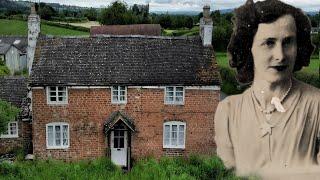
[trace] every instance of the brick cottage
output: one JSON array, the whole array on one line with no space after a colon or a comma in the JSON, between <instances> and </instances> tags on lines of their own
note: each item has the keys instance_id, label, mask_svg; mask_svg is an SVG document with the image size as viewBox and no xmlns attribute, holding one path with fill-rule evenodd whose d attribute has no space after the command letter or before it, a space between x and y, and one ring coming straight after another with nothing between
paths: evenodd
<instances>
[{"instance_id":1,"label":"brick cottage","mask_svg":"<svg viewBox=\"0 0 320 180\"><path fill-rule=\"evenodd\" d=\"M130 167L130 160L148 156L160 157L165 156L186 156L192 154L204 154L211 155L215 153L214 130L214 116L220 93L220 78L211 42L212 36L212 21L209 15L210 7L204 6L204 16L200 24L200 37L172 37L133 35L103 35L87 38L66 38L44 37L38 38L36 45L29 48L35 53L29 82L32 116L32 132L33 154L39 158L46 159L51 157L68 161L108 156L118 166ZM35 25L30 27L39 27Z\"/></svg>"}]
</instances>

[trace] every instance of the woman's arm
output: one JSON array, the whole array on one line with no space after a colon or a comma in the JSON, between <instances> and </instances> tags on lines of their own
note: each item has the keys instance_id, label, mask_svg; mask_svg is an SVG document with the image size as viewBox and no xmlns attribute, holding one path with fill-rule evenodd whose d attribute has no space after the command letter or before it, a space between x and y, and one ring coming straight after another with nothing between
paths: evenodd
<instances>
[{"instance_id":1,"label":"woman's arm","mask_svg":"<svg viewBox=\"0 0 320 180\"><path fill-rule=\"evenodd\" d=\"M229 106L229 102L226 98L225 100L219 103L217 109L215 113L215 139L217 146L217 154L222 160L227 168L234 168L235 166L235 159L233 145L231 141L230 135L229 120L229 110L230 110Z\"/></svg>"}]
</instances>

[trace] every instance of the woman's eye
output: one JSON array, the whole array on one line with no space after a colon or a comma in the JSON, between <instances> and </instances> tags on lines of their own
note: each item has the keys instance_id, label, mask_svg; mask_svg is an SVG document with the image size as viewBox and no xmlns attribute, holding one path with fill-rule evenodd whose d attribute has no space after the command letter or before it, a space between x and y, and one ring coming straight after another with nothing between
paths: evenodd
<instances>
[{"instance_id":1,"label":"woman's eye","mask_svg":"<svg viewBox=\"0 0 320 180\"><path fill-rule=\"evenodd\" d=\"M268 40L264 42L263 45L270 47L271 47L276 43L274 41Z\"/></svg>"}]
</instances>

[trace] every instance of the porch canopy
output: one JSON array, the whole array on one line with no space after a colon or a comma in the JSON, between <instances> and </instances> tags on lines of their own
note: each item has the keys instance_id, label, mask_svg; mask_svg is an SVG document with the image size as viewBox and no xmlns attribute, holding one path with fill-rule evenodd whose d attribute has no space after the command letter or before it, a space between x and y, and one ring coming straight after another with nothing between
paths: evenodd
<instances>
[{"instance_id":1,"label":"porch canopy","mask_svg":"<svg viewBox=\"0 0 320 180\"><path fill-rule=\"evenodd\" d=\"M120 121L122 121L128 128L129 129L133 132L135 132L135 128L133 119L129 117L129 116L124 113L120 111L116 111L112 113L105 122L105 133L107 134L110 130L114 129L114 125Z\"/></svg>"}]
</instances>

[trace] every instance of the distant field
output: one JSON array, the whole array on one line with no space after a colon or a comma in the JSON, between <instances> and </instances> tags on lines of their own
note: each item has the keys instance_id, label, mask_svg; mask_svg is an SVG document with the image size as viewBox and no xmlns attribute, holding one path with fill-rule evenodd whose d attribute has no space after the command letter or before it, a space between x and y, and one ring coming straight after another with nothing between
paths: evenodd
<instances>
[{"instance_id":1,"label":"distant field","mask_svg":"<svg viewBox=\"0 0 320 180\"><path fill-rule=\"evenodd\" d=\"M170 29L166 29L164 30L162 35L165 36L194 36L199 34L199 26L195 26L191 29L184 28L180 29L173 29L175 30Z\"/></svg>"},{"instance_id":2,"label":"distant field","mask_svg":"<svg viewBox=\"0 0 320 180\"><path fill-rule=\"evenodd\" d=\"M0 19L0 35L27 35L27 23L26 21L12 20ZM87 32L73 30L59 27L51 26L43 24L41 24L41 32L42 34L60 36L80 36L89 35L89 33Z\"/></svg>"},{"instance_id":3,"label":"distant field","mask_svg":"<svg viewBox=\"0 0 320 180\"><path fill-rule=\"evenodd\" d=\"M57 23L65 24L69 24L73 26L77 26L81 27L90 28L92 26L100 26L99 22L95 21L88 21L90 22L78 23L71 23L59 22Z\"/></svg>"}]
</instances>

